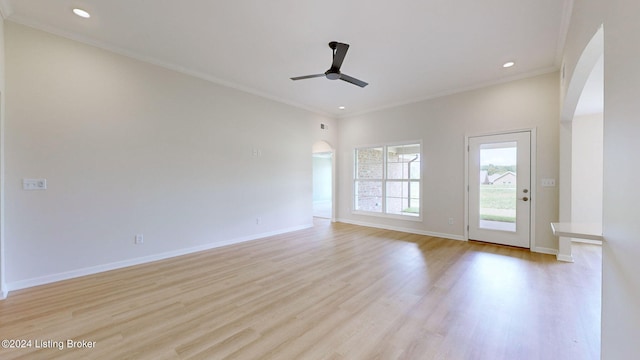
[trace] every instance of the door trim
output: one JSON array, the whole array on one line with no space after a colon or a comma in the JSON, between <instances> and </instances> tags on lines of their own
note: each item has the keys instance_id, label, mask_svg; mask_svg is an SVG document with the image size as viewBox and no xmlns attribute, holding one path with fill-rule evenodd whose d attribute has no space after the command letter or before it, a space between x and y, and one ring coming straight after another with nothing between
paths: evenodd
<instances>
[{"instance_id":1,"label":"door trim","mask_svg":"<svg viewBox=\"0 0 640 360\"><path fill-rule=\"evenodd\" d=\"M531 198L530 209L530 251L537 251L536 238L536 220L537 188L537 128L530 128L518 129L495 132L465 134L464 149L464 187L463 191L464 195L464 239L469 242L469 188L470 184L469 179L469 138L475 137L499 135L523 132L530 132L530 164L531 170L530 174L531 178L530 187Z\"/></svg>"}]
</instances>

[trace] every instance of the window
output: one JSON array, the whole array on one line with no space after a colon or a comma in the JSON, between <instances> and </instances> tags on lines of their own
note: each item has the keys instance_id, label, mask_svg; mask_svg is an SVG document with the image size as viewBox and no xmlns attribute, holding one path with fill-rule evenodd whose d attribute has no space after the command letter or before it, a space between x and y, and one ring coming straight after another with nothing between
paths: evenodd
<instances>
[{"instance_id":1,"label":"window","mask_svg":"<svg viewBox=\"0 0 640 360\"><path fill-rule=\"evenodd\" d=\"M420 217L421 144L414 144L390 145L376 147L356 148L355 153L354 198L354 210L360 212L383 214L394 216Z\"/></svg>"}]
</instances>

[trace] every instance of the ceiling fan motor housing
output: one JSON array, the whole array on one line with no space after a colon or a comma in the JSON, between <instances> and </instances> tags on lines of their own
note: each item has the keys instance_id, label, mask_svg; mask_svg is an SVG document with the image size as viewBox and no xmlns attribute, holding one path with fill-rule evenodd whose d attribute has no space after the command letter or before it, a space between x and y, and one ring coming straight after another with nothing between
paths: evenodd
<instances>
[{"instance_id":1,"label":"ceiling fan motor housing","mask_svg":"<svg viewBox=\"0 0 640 360\"><path fill-rule=\"evenodd\" d=\"M329 69L325 74L327 79L334 80L340 79L341 74L340 73L339 71L333 69Z\"/></svg>"}]
</instances>

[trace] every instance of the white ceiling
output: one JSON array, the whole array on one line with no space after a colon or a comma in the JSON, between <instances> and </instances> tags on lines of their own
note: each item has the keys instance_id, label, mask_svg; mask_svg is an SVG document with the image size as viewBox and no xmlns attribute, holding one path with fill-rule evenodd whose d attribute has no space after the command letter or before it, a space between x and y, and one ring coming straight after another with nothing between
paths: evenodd
<instances>
[{"instance_id":1,"label":"white ceiling","mask_svg":"<svg viewBox=\"0 0 640 360\"><path fill-rule=\"evenodd\" d=\"M79 0L0 0L1 10L7 19L95 45L273 99L335 117L342 117L552 71L559 68L572 0L353 0L349 1L331 0L243 0L239 1L205 0L115 0L101 1ZM370 83L365 89L344 82L319 78L293 82L290 77L324 72L331 64L331 51L326 43L334 40L351 44L342 67L344 73ZM78 18L71 11L74 6L91 12L91 19ZM516 67L504 70L501 65L508 60L516 61Z\"/></svg>"}]
</instances>

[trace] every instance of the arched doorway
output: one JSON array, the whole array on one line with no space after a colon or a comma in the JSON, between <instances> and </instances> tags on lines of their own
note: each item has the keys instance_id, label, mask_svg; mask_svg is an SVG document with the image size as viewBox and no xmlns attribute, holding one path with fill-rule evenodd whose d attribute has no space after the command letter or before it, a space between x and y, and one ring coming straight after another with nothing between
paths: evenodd
<instances>
[{"instance_id":1,"label":"arched doorway","mask_svg":"<svg viewBox=\"0 0 640 360\"><path fill-rule=\"evenodd\" d=\"M583 51L577 63L570 79L565 79L562 72L562 81L568 81L566 93L562 105L560 128L559 216L560 223L602 223L603 141L603 100L604 92L603 77L604 31L602 25L596 32ZM559 245L558 260L572 262L571 243L577 239L559 237Z\"/></svg>"}]
</instances>

